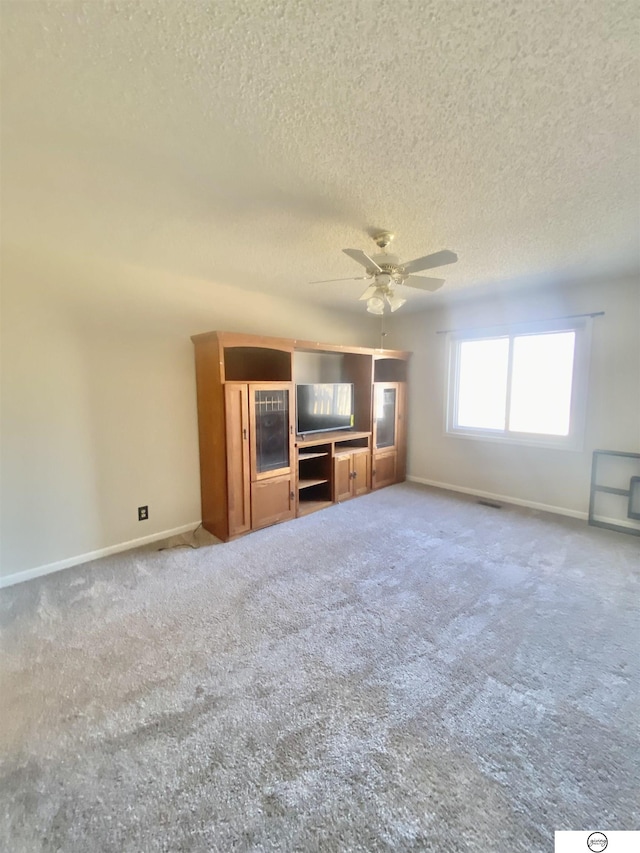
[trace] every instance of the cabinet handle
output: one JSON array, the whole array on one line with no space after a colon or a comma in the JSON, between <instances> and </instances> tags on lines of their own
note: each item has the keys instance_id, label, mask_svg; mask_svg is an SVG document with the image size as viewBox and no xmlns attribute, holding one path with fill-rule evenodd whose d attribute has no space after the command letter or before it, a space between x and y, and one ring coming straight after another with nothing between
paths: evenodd
<instances>
[{"instance_id":1,"label":"cabinet handle","mask_svg":"<svg viewBox=\"0 0 640 853\"><path fill-rule=\"evenodd\" d=\"M243 437L245 441L247 438L247 431L245 427L243 430Z\"/></svg>"},{"instance_id":2,"label":"cabinet handle","mask_svg":"<svg viewBox=\"0 0 640 853\"><path fill-rule=\"evenodd\" d=\"M290 433L292 436L293 432L293 427L294 426L290 425Z\"/></svg>"},{"instance_id":3,"label":"cabinet handle","mask_svg":"<svg viewBox=\"0 0 640 853\"><path fill-rule=\"evenodd\" d=\"M293 500L294 500L295 496L295 494L292 490L290 493L290 499Z\"/></svg>"}]
</instances>

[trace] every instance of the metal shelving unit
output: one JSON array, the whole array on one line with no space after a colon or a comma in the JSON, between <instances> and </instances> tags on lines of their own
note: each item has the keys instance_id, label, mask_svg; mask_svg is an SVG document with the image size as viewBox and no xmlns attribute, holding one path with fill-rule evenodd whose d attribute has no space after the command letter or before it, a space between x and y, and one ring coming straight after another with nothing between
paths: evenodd
<instances>
[{"instance_id":1,"label":"metal shelving unit","mask_svg":"<svg viewBox=\"0 0 640 853\"><path fill-rule=\"evenodd\" d=\"M633 499L640 490L640 477L631 476L628 490L598 483L598 463L601 457L605 456L612 457L620 457L640 460L640 453L633 453L620 451L594 450L593 452L588 523L589 525L637 536L640 536L640 529L620 524L613 524L609 522L602 521L595 519L595 498L597 493L602 493L616 495L622 497L627 497L628 501L627 517L638 519L640 514L633 511Z\"/></svg>"}]
</instances>

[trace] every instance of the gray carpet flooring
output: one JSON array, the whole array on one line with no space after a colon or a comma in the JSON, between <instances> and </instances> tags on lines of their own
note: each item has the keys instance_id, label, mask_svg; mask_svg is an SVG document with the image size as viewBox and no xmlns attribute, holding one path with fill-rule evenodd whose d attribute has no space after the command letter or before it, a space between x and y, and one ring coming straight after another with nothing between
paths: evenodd
<instances>
[{"instance_id":1,"label":"gray carpet flooring","mask_svg":"<svg viewBox=\"0 0 640 853\"><path fill-rule=\"evenodd\" d=\"M553 851L553 829L636 829L640 824L638 539L588 527L582 522L515 508L492 509L465 497L405 483L293 522L273 527L226 545L129 552L8 589L2 594L0 848L9 852L62 851L66 853L134 853L158 851L527 851Z\"/></svg>"}]
</instances>

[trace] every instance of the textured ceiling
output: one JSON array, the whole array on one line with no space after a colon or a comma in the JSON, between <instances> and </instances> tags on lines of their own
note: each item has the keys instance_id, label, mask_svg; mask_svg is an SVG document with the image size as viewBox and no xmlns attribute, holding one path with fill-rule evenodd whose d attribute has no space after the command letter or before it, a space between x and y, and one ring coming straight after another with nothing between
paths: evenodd
<instances>
[{"instance_id":1,"label":"textured ceiling","mask_svg":"<svg viewBox=\"0 0 640 853\"><path fill-rule=\"evenodd\" d=\"M385 227L397 233L393 250L405 260L447 247L459 253L459 263L440 272L448 280L437 299L467 287L501 281L547 281L561 270L625 264L637 251L639 180L639 124L638 5L636 0L433 0L322 0L218 0L214 2L27 2L2 2L3 238L49 245L355 310L362 282L309 286L311 280L361 274L361 269L339 251L343 246L374 250L366 229ZM412 291L406 309L426 306L435 297Z\"/></svg>"}]
</instances>

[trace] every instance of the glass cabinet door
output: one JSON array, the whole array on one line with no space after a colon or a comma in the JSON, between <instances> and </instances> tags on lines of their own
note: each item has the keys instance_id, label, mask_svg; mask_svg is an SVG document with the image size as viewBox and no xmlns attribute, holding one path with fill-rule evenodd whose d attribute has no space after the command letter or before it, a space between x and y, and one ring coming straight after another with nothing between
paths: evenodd
<instances>
[{"instance_id":1,"label":"glass cabinet door","mask_svg":"<svg viewBox=\"0 0 640 853\"><path fill-rule=\"evenodd\" d=\"M375 392L375 432L376 438L375 445L376 449L394 447L396 443L396 425L397 391L396 387L376 387Z\"/></svg>"},{"instance_id":2,"label":"glass cabinet door","mask_svg":"<svg viewBox=\"0 0 640 853\"><path fill-rule=\"evenodd\" d=\"M252 431L253 459L253 466L255 477L289 469L291 464L290 457L290 392L288 388L262 388L251 387L250 402L253 425Z\"/></svg>"}]
</instances>

